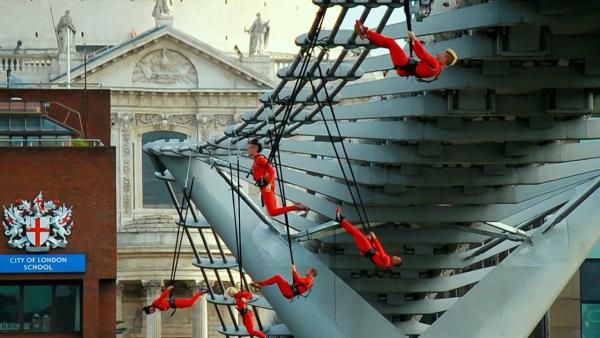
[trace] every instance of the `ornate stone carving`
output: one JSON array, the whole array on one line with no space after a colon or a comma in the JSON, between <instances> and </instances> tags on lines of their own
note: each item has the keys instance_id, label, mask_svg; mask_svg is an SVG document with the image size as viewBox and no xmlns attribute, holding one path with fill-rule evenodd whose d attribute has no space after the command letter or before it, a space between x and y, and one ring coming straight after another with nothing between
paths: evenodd
<instances>
[{"instance_id":1,"label":"ornate stone carving","mask_svg":"<svg viewBox=\"0 0 600 338\"><path fill-rule=\"evenodd\" d=\"M163 284L162 280L142 280L142 286L146 292L147 297L153 297L158 294L161 290Z\"/></svg>"},{"instance_id":2,"label":"ornate stone carving","mask_svg":"<svg viewBox=\"0 0 600 338\"><path fill-rule=\"evenodd\" d=\"M197 84L198 80L196 69L189 59L179 52L171 49L162 49L152 51L145 55L135 66L132 76L133 83L162 84L188 84L193 85Z\"/></svg>"},{"instance_id":3,"label":"ornate stone carving","mask_svg":"<svg viewBox=\"0 0 600 338\"><path fill-rule=\"evenodd\" d=\"M149 125L154 126L154 130L160 130L173 129L173 127L177 125L190 127L194 127L196 123L196 119L194 114L178 114L174 115L158 114L136 114L135 117L136 125L140 125L145 126Z\"/></svg>"},{"instance_id":4,"label":"ornate stone carving","mask_svg":"<svg viewBox=\"0 0 600 338\"><path fill-rule=\"evenodd\" d=\"M168 120L170 124L186 126L194 126L195 122L195 115L193 114L188 114L184 115L172 115L168 117Z\"/></svg>"},{"instance_id":5,"label":"ornate stone carving","mask_svg":"<svg viewBox=\"0 0 600 338\"><path fill-rule=\"evenodd\" d=\"M234 122L234 114L224 114L212 115L196 114L196 118L197 126L199 131L199 135L200 141L205 142L208 140L210 132L215 130L222 129L228 126Z\"/></svg>"},{"instance_id":6,"label":"ornate stone carving","mask_svg":"<svg viewBox=\"0 0 600 338\"><path fill-rule=\"evenodd\" d=\"M155 125L160 124L162 118L161 114L136 114L135 117L135 121L137 125Z\"/></svg>"},{"instance_id":7,"label":"ornate stone carving","mask_svg":"<svg viewBox=\"0 0 600 338\"><path fill-rule=\"evenodd\" d=\"M121 137L121 161L120 165L121 169L121 214L127 218L131 217L132 213L132 200L131 195L132 191L131 174L131 127L130 125L132 118L129 114L118 114L117 123L119 126Z\"/></svg>"}]
</instances>

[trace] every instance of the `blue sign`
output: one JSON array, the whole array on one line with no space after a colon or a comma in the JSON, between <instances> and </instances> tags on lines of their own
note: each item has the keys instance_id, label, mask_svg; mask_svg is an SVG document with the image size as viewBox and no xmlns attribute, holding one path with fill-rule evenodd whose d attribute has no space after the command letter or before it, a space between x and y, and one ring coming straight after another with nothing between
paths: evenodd
<instances>
[{"instance_id":1,"label":"blue sign","mask_svg":"<svg viewBox=\"0 0 600 338\"><path fill-rule=\"evenodd\" d=\"M0 255L0 274L13 273L82 273L86 272L86 254L23 254L21 255Z\"/></svg>"}]
</instances>

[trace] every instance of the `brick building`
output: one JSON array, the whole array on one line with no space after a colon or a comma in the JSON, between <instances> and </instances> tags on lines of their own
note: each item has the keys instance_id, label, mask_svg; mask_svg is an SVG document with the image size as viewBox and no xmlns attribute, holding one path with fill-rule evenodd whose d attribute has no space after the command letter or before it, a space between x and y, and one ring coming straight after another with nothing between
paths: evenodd
<instances>
[{"instance_id":1,"label":"brick building","mask_svg":"<svg viewBox=\"0 0 600 338\"><path fill-rule=\"evenodd\" d=\"M116 223L115 149L108 146L110 131L110 100L108 91L7 90L0 91L0 205L2 205L4 230L0 246L0 337L66 337L101 338L115 336Z\"/></svg>"}]
</instances>

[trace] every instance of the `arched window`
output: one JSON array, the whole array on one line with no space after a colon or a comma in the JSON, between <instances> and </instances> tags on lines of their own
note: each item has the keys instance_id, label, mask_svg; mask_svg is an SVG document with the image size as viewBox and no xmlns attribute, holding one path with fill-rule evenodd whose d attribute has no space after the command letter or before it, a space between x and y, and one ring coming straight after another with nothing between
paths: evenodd
<instances>
[{"instance_id":1,"label":"arched window","mask_svg":"<svg viewBox=\"0 0 600 338\"><path fill-rule=\"evenodd\" d=\"M173 205L167 190L163 181L155 177L154 172L154 168L149 157L143 152L142 163L142 174L143 208L173 208ZM185 140L188 135L182 133L170 131L155 131L142 134L142 143L145 144L159 140L168 140L172 139ZM182 189L180 185L174 182L173 183L173 188L180 201L182 196Z\"/></svg>"}]
</instances>

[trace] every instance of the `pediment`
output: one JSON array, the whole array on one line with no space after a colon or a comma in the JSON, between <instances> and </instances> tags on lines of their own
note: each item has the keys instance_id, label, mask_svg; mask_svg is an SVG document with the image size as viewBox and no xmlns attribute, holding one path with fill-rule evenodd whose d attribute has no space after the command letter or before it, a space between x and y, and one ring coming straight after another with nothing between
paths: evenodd
<instances>
[{"instance_id":1,"label":"pediment","mask_svg":"<svg viewBox=\"0 0 600 338\"><path fill-rule=\"evenodd\" d=\"M175 90L180 89L263 90L270 89L273 85L269 79L227 55L205 44L186 34L169 27L159 27L120 45L114 47L90 59L85 68L81 65L72 70L71 77L73 82L82 83L87 74L87 83L92 84L97 83L110 88L130 88ZM64 82L66 78L66 73L52 80L54 82Z\"/></svg>"}]
</instances>

